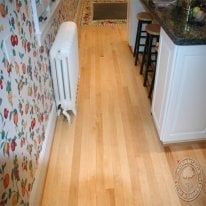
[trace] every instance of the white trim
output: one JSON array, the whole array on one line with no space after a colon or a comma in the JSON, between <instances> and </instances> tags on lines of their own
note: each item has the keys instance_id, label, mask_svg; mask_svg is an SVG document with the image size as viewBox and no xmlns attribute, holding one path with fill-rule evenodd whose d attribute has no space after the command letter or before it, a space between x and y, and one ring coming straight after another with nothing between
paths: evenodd
<instances>
[{"instance_id":1,"label":"white trim","mask_svg":"<svg viewBox=\"0 0 206 206\"><path fill-rule=\"evenodd\" d=\"M42 6L38 7L35 0L31 0L31 4L32 8L33 18L35 30L36 37L38 42L38 45L41 46L46 34L51 27L51 23L52 24L55 12L59 5L60 1L61 0L57 0L53 2L51 0L50 4L49 2L46 3L46 7L45 5L40 3L43 7ZM42 22L39 22L39 16L42 16L46 18L46 20ZM38 9L41 9L39 8L43 9L43 14L41 10L40 15Z\"/></svg>"},{"instance_id":2,"label":"white trim","mask_svg":"<svg viewBox=\"0 0 206 206\"><path fill-rule=\"evenodd\" d=\"M35 176L35 180L33 186L30 196L29 205L32 206L39 206L41 202L42 194L43 192L45 179L48 165L51 148L52 143L53 139L54 131L56 124L57 116L55 103L53 103L53 105L51 113L50 113L48 122L45 134L45 139L43 144L41 153L40 154L38 166Z\"/></svg>"}]
</instances>

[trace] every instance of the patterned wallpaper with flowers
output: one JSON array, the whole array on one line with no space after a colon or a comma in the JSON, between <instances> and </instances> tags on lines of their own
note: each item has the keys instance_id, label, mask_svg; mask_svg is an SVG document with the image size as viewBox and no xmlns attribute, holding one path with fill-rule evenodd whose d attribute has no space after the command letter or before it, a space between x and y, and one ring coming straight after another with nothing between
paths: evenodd
<instances>
[{"instance_id":1,"label":"patterned wallpaper with flowers","mask_svg":"<svg viewBox=\"0 0 206 206\"><path fill-rule=\"evenodd\" d=\"M56 13L49 33L46 37L43 45L39 48L35 37L30 0L0 0L0 206L29 205L29 198L35 178L35 172L38 165L38 159L41 151L45 136L45 131L47 126L48 118L53 102L53 93L49 65L49 49L54 39L60 23L67 20L73 20L79 0L62 0ZM7 35L9 38L9 43L12 49L11 54L13 57L13 63L10 65L5 56L3 48L3 40Z\"/></svg>"}]
</instances>

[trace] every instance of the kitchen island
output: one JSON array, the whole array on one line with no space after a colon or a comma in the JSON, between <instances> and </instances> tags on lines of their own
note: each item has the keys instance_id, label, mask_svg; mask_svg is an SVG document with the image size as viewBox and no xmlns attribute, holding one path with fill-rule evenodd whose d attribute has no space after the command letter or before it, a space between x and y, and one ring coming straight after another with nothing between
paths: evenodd
<instances>
[{"instance_id":1,"label":"kitchen island","mask_svg":"<svg viewBox=\"0 0 206 206\"><path fill-rule=\"evenodd\" d=\"M187 22L187 15L184 9L178 8L176 7L159 10L154 8L153 4L146 0L135 1L152 13L161 26L159 49L154 90L152 104L152 114L160 139L164 143L171 143L191 141L206 140L206 24L202 26L198 26L192 25Z\"/></svg>"}]
</instances>

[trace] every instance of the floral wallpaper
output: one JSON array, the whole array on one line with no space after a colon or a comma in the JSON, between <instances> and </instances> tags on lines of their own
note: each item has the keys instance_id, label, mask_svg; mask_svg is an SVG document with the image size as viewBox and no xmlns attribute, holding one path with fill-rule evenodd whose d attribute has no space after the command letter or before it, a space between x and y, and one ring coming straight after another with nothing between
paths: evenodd
<instances>
[{"instance_id":1,"label":"floral wallpaper","mask_svg":"<svg viewBox=\"0 0 206 206\"><path fill-rule=\"evenodd\" d=\"M30 0L0 0L0 206L29 205L29 198L35 178L35 173L38 166L38 161L44 141L48 118L53 102L53 92L50 74L49 57L49 50L55 37L59 25L62 21L73 20L79 0L61 0L59 7L55 15L52 26L44 41L43 45L39 47L36 40ZM10 64L5 55L3 43L4 37L11 48L10 54L13 60Z\"/></svg>"}]
</instances>

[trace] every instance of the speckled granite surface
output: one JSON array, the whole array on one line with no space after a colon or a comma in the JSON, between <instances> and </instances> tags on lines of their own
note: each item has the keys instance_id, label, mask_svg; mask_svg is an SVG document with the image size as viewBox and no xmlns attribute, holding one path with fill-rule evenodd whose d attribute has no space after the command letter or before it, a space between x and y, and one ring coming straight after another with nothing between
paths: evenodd
<instances>
[{"instance_id":1,"label":"speckled granite surface","mask_svg":"<svg viewBox=\"0 0 206 206\"><path fill-rule=\"evenodd\" d=\"M146 0L140 0L141 3L155 16L157 20L165 31L175 44L180 45L206 45L206 23L202 26L196 25L192 25L188 23L187 23L186 19L187 17L183 9L175 7L169 8L165 8L162 10L155 9L155 8L152 4L148 3L150 1Z\"/></svg>"}]
</instances>

